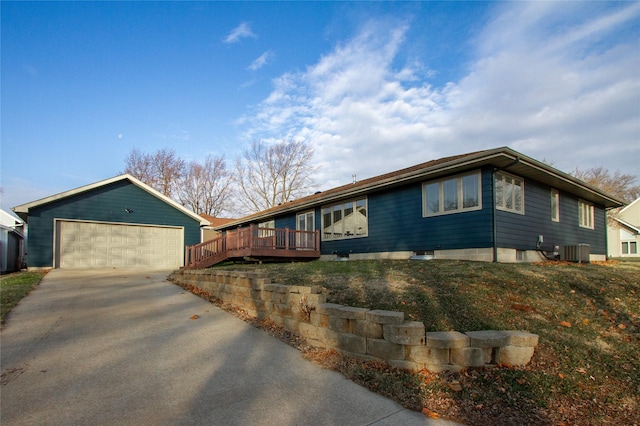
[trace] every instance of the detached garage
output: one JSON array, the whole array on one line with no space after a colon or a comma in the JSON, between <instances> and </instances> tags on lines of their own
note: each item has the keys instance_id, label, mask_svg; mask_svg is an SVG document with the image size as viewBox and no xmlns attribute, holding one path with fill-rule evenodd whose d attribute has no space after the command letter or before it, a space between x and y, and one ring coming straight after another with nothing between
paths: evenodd
<instances>
[{"instance_id":1,"label":"detached garage","mask_svg":"<svg viewBox=\"0 0 640 426\"><path fill-rule=\"evenodd\" d=\"M12 209L29 224L29 268L151 268L174 269L184 265L184 246L200 243L200 227L209 225L208 221L161 194L132 176L126 174L18 206Z\"/></svg>"}]
</instances>

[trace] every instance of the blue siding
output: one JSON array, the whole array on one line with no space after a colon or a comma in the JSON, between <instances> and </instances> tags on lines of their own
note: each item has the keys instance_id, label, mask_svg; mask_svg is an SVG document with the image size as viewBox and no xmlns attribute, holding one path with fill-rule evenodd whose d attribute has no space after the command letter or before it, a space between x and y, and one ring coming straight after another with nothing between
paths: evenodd
<instances>
[{"instance_id":1,"label":"blue siding","mask_svg":"<svg viewBox=\"0 0 640 426\"><path fill-rule=\"evenodd\" d=\"M490 225L490 209L486 208L487 201L483 200L483 210L431 217L422 217L422 183L417 183L400 189L370 194L368 198L368 237L334 241L326 241L322 243L322 254L329 254L335 251L339 252L366 253L404 251L490 247L492 235Z\"/></svg>"},{"instance_id":2,"label":"blue siding","mask_svg":"<svg viewBox=\"0 0 640 426\"><path fill-rule=\"evenodd\" d=\"M75 196L62 199L30 210L28 219L29 229L29 266L36 267L52 267L53 249L54 219L74 219L95 221L116 222L156 225L179 226L184 227L184 241L186 245L192 245L200 242L200 226L199 222L126 180L122 180ZM125 212L125 208L132 210L130 214Z\"/></svg>"},{"instance_id":3,"label":"blue siding","mask_svg":"<svg viewBox=\"0 0 640 426\"><path fill-rule=\"evenodd\" d=\"M278 228L285 229L283 228L288 228L292 230L296 230L296 215L294 214L295 215L290 215L276 218L275 223L275 227Z\"/></svg>"},{"instance_id":4,"label":"blue siding","mask_svg":"<svg viewBox=\"0 0 640 426\"><path fill-rule=\"evenodd\" d=\"M517 214L494 209L493 194L492 167L482 169L482 210L473 211L430 217L422 217L422 181L391 190L368 193L368 237L321 242L321 254L344 253L368 253L402 251L442 250L472 248L493 248L493 213L496 215L497 247L524 250L535 250L539 234L544 236L543 250L552 251L554 246L583 243L590 244L592 254L606 254L606 216L603 206L595 206L595 230L580 228L578 224L578 197L560 191L560 222L552 222L551 217L550 187L525 178L524 194L525 198L525 215ZM287 214L276 218L276 227L296 229L296 214ZM321 229L321 205L315 208L315 229Z\"/></svg>"},{"instance_id":5,"label":"blue siding","mask_svg":"<svg viewBox=\"0 0 640 426\"><path fill-rule=\"evenodd\" d=\"M391 190L372 193L367 196L368 204L368 237L329 241L321 241L321 254L342 253L368 253L398 251L414 251L444 249L483 248L492 247L491 214L491 171L483 171L482 180L483 206L482 210L452 214L426 218L422 217L422 182L413 183L404 187ZM288 226L295 230L295 213L276 218L276 227ZM321 205L315 209L315 228L321 230Z\"/></svg>"},{"instance_id":6,"label":"blue siding","mask_svg":"<svg viewBox=\"0 0 640 426\"><path fill-rule=\"evenodd\" d=\"M538 235L543 235L544 241L542 248L546 251L552 251L554 246L567 245L582 243L590 244L591 254L606 254L606 215L603 206L594 206L595 226L593 230L579 227L578 216L578 197L560 191L560 222L551 221L551 203L550 192L552 188L531 180L525 180L524 188L525 202L525 215L497 210L497 239L499 247L526 250L535 249Z\"/></svg>"}]
</instances>

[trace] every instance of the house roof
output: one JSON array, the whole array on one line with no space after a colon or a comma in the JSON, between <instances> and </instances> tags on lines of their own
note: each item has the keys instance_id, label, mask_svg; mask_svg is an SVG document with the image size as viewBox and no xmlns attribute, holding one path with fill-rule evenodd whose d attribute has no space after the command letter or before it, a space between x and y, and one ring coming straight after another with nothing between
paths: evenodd
<instances>
[{"instance_id":1,"label":"house roof","mask_svg":"<svg viewBox=\"0 0 640 426\"><path fill-rule=\"evenodd\" d=\"M631 224L619 218L615 217L612 216L611 218L624 226L640 234L640 228L637 226Z\"/></svg>"},{"instance_id":2,"label":"house roof","mask_svg":"<svg viewBox=\"0 0 640 426\"><path fill-rule=\"evenodd\" d=\"M207 214L202 214L201 212L200 216L209 222L211 227L214 227L223 225L227 223L234 221L238 219L230 218L220 218L212 216Z\"/></svg>"},{"instance_id":3,"label":"house roof","mask_svg":"<svg viewBox=\"0 0 640 426\"><path fill-rule=\"evenodd\" d=\"M624 207L618 212L621 214L633 208L636 204L640 203L640 198L638 198L632 202Z\"/></svg>"},{"instance_id":4,"label":"house roof","mask_svg":"<svg viewBox=\"0 0 640 426\"><path fill-rule=\"evenodd\" d=\"M118 176L73 189L21 205L12 208L13 211L26 221L28 216L29 210L40 206L102 187L120 181L127 180L155 197L168 204L190 217L199 222L202 227L211 224L207 220L157 191L129 174L123 174Z\"/></svg>"},{"instance_id":5,"label":"house roof","mask_svg":"<svg viewBox=\"0 0 640 426\"><path fill-rule=\"evenodd\" d=\"M216 227L220 230L239 226L246 223L308 208L366 194L376 190L388 189L409 183L433 179L490 165L497 171L504 171L545 183L554 188L573 194L588 201L610 208L624 206L624 202L570 175L507 147L493 149L452 156L430 161L406 168L313 194L245 217Z\"/></svg>"},{"instance_id":6,"label":"house roof","mask_svg":"<svg viewBox=\"0 0 640 426\"><path fill-rule=\"evenodd\" d=\"M25 224L23 220L11 214L10 213L0 209L0 225L4 225L9 227L13 227L17 225L21 226L21 225Z\"/></svg>"}]
</instances>

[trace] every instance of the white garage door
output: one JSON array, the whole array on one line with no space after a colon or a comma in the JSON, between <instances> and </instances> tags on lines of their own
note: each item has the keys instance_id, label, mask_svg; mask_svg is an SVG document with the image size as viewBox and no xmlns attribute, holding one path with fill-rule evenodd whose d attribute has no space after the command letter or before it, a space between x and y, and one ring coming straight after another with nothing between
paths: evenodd
<instances>
[{"instance_id":1,"label":"white garage door","mask_svg":"<svg viewBox=\"0 0 640 426\"><path fill-rule=\"evenodd\" d=\"M110 223L70 221L57 221L56 230L56 267L63 268L160 268L170 269L182 266L184 239L183 228L177 227L146 226L142 225L129 225Z\"/></svg>"}]
</instances>

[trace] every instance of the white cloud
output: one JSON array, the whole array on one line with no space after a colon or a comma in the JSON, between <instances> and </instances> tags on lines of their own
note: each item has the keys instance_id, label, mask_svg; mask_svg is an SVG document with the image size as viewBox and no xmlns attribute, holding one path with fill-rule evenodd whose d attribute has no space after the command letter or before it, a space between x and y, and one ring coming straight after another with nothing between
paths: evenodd
<instances>
[{"instance_id":1,"label":"white cloud","mask_svg":"<svg viewBox=\"0 0 640 426\"><path fill-rule=\"evenodd\" d=\"M274 55L271 51L266 51L260 56L254 60L248 68L249 69L253 71L255 71L263 67L264 66L273 59Z\"/></svg>"},{"instance_id":2,"label":"white cloud","mask_svg":"<svg viewBox=\"0 0 640 426\"><path fill-rule=\"evenodd\" d=\"M257 36L253 33L249 24L245 22L243 22L231 31L224 40L225 43L235 43L239 41L244 38L256 38Z\"/></svg>"},{"instance_id":3,"label":"white cloud","mask_svg":"<svg viewBox=\"0 0 640 426\"><path fill-rule=\"evenodd\" d=\"M635 3L601 9L601 4L558 2L499 3L492 18L474 42L474 59L462 79L435 88L415 76L424 74L418 61L406 67L397 67L396 60L406 44L407 25L391 28L372 21L353 39L340 45L303 71L285 74L274 80L273 92L243 121L249 138L304 138L314 146L318 163L322 166L318 177L324 188L350 182L352 173L364 178L443 156L506 145L539 159L546 159L565 171L602 165L610 169L638 175L640 127L640 55L637 48L637 30L628 31L640 14L640 4Z\"/></svg>"}]
</instances>

